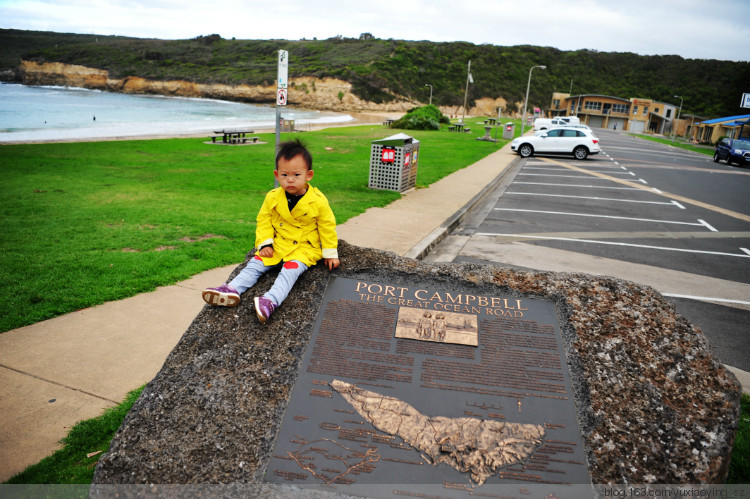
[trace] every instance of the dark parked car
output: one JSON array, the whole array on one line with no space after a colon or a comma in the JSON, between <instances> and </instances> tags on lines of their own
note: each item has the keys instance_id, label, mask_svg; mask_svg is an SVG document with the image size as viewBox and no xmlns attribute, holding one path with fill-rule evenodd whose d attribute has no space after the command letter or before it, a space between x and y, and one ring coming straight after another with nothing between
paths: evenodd
<instances>
[{"instance_id":1,"label":"dark parked car","mask_svg":"<svg viewBox=\"0 0 750 499\"><path fill-rule=\"evenodd\" d=\"M727 164L735 163L739 166L746 167L750 165L750 139L734 139L724 138L717 144L714 156L714 161L726 160Z\"/></svg>"}]
</instances>

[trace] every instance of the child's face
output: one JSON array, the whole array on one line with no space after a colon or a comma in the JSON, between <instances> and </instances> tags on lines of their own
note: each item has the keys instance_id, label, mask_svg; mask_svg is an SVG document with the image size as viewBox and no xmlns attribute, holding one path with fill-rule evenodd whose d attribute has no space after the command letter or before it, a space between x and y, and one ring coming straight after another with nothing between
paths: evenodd
<instances>
[{"instance_id":1,"label":"child's face","mask_svg":"<svg viewBox=\"0 0 750 499\"><path fill-rule=\"evenodd\" d=\"M280 157L274 174L280 185L287 193L298 196L306 192L306 185L313 177L314 171L309 169L302 155L298 155L288 160Z\"/></svg>"}]
</instances>

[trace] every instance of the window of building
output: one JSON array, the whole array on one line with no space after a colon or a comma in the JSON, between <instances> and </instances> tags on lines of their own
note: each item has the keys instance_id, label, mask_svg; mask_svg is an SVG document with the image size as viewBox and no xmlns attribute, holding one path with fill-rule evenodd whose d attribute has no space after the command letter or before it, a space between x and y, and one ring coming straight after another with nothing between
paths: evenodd
<instances>
[{"instance_id":1,"label":"window of building","mask_svg":"<svg viewBox=\"0 0 750 499\"><path fill-rule=\"evenodd\" d=\"M654 109L654 112L658 114L660 109L657 107Z\"/></svg>"},{"instance_id":2,"label":"window of building","mask_svg":"<svg viewBox=\"0 0 750 499\"><path fill-rule=\"evenodd\" d=\"M613 104L612 107L612 112L615 113L627 114L629 111L630 106L627 104Z\"/></svg>"},{"instance_id":3,"label":"window of building","mask_svg":"<svg viewBox=\"0 0 750 499\"><path fill-rule=\"evenodd\" d=\"M648 113L649 107L647 106L645 106L643 110L643 114L645 117Z\"/></svg>"},{"instance_id":4,"label":"window of building","mask_svg":"<svg viewBox=\"0 0 750 499\"><path fill-rule=\"evenodd\" d=\"M671 109L667 109L666 112L666 118L670 118L671 116L671 111L672 111Z\"/></svg>"},{"instance_id":5,"label":"window of building","mask_svg":"<svg viewBox=\"0 0 750 499\"><path fill-rule=\"evenodd\" d=\"M560 100L558 99L553 99L553 106L555 109L559 109L560 104Z\"/></svg>"},{"instance_id":6,"label":"window of building","mask_svg":"<svg viewBox=\"0 0 750 499\"><path fill-rule=\"evenodd\" d=\"M633 114L636 115L637 115L638 111L638 107L636 104L633 108Z\"/></svg>"},{"instance_id":7,"label":"window of building","mask_svg":"<svg viewBox=\"0 0 750 499\"><path fill-rule=\"evenodd\" d=\"M602 103L600 102L586 101L584 104L584 109L589 110L600 111L602 107Z\"/></svg>"}]
</instances>

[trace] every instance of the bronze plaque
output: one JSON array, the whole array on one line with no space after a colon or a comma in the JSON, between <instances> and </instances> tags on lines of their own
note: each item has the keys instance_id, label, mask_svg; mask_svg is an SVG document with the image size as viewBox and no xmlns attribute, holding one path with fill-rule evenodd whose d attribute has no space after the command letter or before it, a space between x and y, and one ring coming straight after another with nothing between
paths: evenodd
<instances>
[{"instance_id":1,"label":"bronze plaque","mask_svg":"<svg viewBox=\"0 0 750 499\"><path fill-rule=\"evenodd\" d=\"M395 285L363 279L333 278L326 289L314 331L286 412L266 474L267 481L370 497L536 497L579 498L589 495L590 483L565 354L554 305L551 301L507 296L492 296L466 289L450 289L444 284Z\"/></svg>"}]
</instances>

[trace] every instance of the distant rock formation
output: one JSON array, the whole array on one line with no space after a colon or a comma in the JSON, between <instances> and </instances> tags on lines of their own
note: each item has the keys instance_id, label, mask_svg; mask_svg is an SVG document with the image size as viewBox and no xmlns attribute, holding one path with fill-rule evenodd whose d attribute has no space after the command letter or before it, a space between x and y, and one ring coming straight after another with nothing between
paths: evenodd
<instances>
[{"instance_id":1,"label":"distant rock formation","mask_svg":"<svg viewBox=\"0 0 750 499\"><path fill-rule=\"evenodd\" d=\"M52 85L84 88L131 94L148 94L181 97L208 98L258 104L276 104L276 88L272 86L251 85L204 84L180 80L158 81L135 76L112 78L106 70L55 62L40 63L22 60L20 67L0 79L7 81L16 81L28 85ZM345 81L333 78L295 77L290 83L288 91L288 104L308 109L343 112L406 112L411 108L425 104L403 97L392 102L378 104L361 99L352 93L352 85ZM506 99L481 98L476 100L474 107L468 110L468 115L496 116L498 108L506 109ZM461 114L461 106L441 106L441 112L451 117Z\"/></svg>"},{"instance_id":2,"label":"distant rock formation","mask_svg":"<svg viewBox=\"0 0 750 499\"><path fill-rule=\"evenodd\" d=\"M77 87L132 94L149 94L182 97L207 98L262 104L276 103L276 90L275 86L247 85L207 84L179 80L163 81L148 80L137 76L130 76L123 78L111 78L108 71L82 66L51 62L41 64L31 61L22 60L19 71L21 83L29 85L53 85ZM349 112L378 111L383 112L403 112L421 104L404 97L389 103L377 104L362 100L352 93L352 84L333 78L295 77L289 88L288 104L310 109Z\"/></svg>"}]
</instances>

